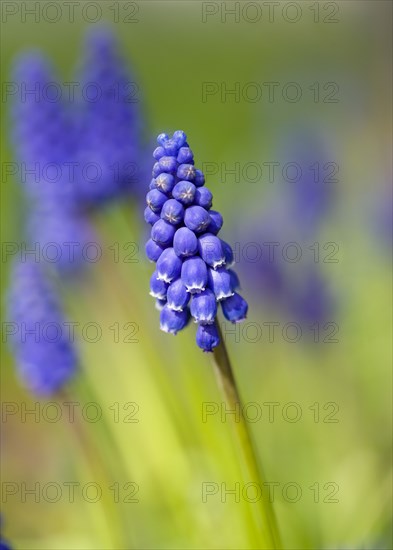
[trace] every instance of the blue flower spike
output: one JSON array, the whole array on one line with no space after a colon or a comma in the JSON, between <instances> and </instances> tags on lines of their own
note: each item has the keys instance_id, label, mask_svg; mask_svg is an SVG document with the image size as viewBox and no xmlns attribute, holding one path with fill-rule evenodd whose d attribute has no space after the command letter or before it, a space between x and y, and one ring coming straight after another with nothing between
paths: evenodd
<instances>
[{"instance_id":1,"label":"blue flower spike","mask_svg":"<svg viewBox=\"0 0 393 550\"><path fill-rule=\"evenodd\" d=\"M40 263L31 260L16 262L12 268L11 286L8 298L8 314L14 328L11 339L12 348L15 356L18 373L23 385L34 394L40 397L46 397L58 392L73 376L77 368L77 357L70 334L66 329L66 320L63 315L58 297Z\"/></svg>"},{"instance_id":2,"label":"blue flower spike","mask_svg":"<svg viewBox=\"0 0 393 550\"><path fill-rule=\"evenodd\" d=\"M100 208L109 200L135 195L140 199L140 182L146 179L146 158L143 137L143 119L139 99L130 96L130 85L137 89L134 78L120 52L115 33L107 26L95 25L88 32L79 60L74 98L70 98L57 76L56 72L45 56L37 51L22 53L13 64L12 80L18 89L29 92L14 94L10 109L11 132L17 165L28 168L21 180L27 200L26 239L31 246L39 245L40 251L58 249L57 260L51 261L44 252L40 258L46 261L62 276L76 275L91 263L83 252L86 245L96 240L88 214L92 208ZM157 213L145 210L145 220L152 225L160 218L161 205L158 197L153 195L151 201ZM171 182L166 179L150 187L156 194L170 189Z\"/></svg>"},{"instance_id":3,"label":"blue flower spike","mask_svg":"<svg viewBox=\"0 0 393 550\"><path fill-rule=\"evenodd\" d=\"M196 343L203 351L210 352L221 342L216 322L218 305L221 304L225 318L234 324L245 319L248 307L246 302L236 291L239 287L239 280L234 271L228 269L233 262L234 256L231 246L218 236L224 220L219 212L211 209L213 200L212 192L206 187L204 173L194 166L194 155L187 142L187 137L183 131L177 131L171 136L163 132L157 139L158 147L152 152L155 162L152 172L153 177L146 198L147 206L144 216L147 223L151 225L151 237L146 244L146 255L149 260L156 263L156 270L150 279L150 293L156 300L156 306L160 311L160 329L175 335L184 328L192 317L198 325Z\"/></svg>"},{"instance_id":4,"label":"blue flower spike","mask_svg":"<svg viewBox=\"0 0 393 550\"><path fill-rule=\"evenodd\" d=\"M81 168L77 184L83 199L93 205L103 203L110 199L136 192L145 174L145 158L142 135L143 121L139 98L130 93L135 82L135 77L129 70L120 50L116 35L109 27L94 24L86 36L85 45L82 53L77 79L85 93L78 92L78 111L75 134L78 139L77 160ZM83 168L92 164L97 167L98 176L92 180Z\"/></svg>"}]
</instances>

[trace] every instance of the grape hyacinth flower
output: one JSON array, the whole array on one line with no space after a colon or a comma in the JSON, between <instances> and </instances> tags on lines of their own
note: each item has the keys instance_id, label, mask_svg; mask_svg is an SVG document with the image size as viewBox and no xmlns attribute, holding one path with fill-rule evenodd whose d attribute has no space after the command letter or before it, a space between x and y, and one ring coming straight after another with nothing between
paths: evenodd
<instances>
[{"instance_id":1,"label":"grape hyacinth flower","mask_svg":"<svg viewBox=\"0 0 393 550\"><path fill-rule=\"evenodd\" d=\"M56 392L74 375L77 365L76 353L71 340L58 298L40 263L30 260L25 262L19 261L14 264L11 275L11 287L9 292L8 315L12 331L11 338L11 343L19 375L24 385L33 393L39 396L47 396Z\"/></svg>"},{"instance_id":2,"label":"grape hyacinth flower","mask_svg":"<svg viewBox=\"0 0 393 550\"><path fill-rule=\"evenodd\" d=\"M65 163L75 160L75 144L72 138L72 122L63 99L64 94L58 92L62 89L50 64L44 56L36 51L17 57L13 69L13 78L17 85L18 91L13 98L11 113L12 136L17 158L20 163L22 180L30 200L38 201L49 197L60 202L67 209L75 207L77 199L75 186Z\"/></svg>"},{"instance_id":3,"label":"grape hyacinth flower","mask_svg":"<svg viewBox=\"0 0 393 550\"><path fill-rule=\"evenodd\" d=\"M146 254L149 260L157 264L150 281L150 294L157 300L160 311L160 326L163 331L175 334L186 326L191 315L198 325L196 343L204 351L210 352L219 345L220 339L216 321L218 304L221 304L224 315L232 324L246 319L248 305L236 291L240 284L235 273L227 268L233 263L233 249L218 236L224 221L219 212L211 210L213 198L211 191L206 187L204 174L195 168L193 151L189 147L184 131L175 131L172 137L162 133L157 137L158 146L152 154L155 161L152 172L153 177L146 196L145 221L151 225L151 237L146 244Z\"/></svg>"},{"instance_id":4,"label":"grape hyacinth flower","mask_svg":"<svg viewBox=\"0 0 393 550\"><path fill-rule=\"evenodd\" d=\"M303 326L327 323L336 309L335 290L330 285L316 256L308 255L306 251L318 245L324 226L334 218L334 207L337 202L336 163L330 160L338 158L332 140L326 139L326 132L322 135L320 129L305 126L299 121L294 131L286 129L279 141L278 158L292 160L286 164L289 169L285 177L286 185L277 185L266 204L250 212L246 224L242 219L236 230L236 236L243 245L238 268L241 276L253 290L255 305L267 310L271 310L295 320ZM250 257L247 252L246 243L250 243Z\"/></svg>"},{"instance_id":5,"label":"grape hyacinth flower","mask_svg":"<svg viewBox=\"0 0 393 550\"><path fill-rule=\"evenodd\" d=\"M59 249L59 261L49 261L61 276L79 272L88 263L81 252L86 244L93 241L88 211L101 206L109 200L130 193L140 199L140 186L136 185L144 176L147 163L143 161L145 152L142 141L142 127L137 86L119 53L115 37L109 28L99 27L89 31L77 80L80 84L75 91L62 88L47 58L38 52L23 54L14 62L13 75L17 91L12 96L11 122L14 146L22 182L28 199L28 220L27 225L28 243L31 248L38 246L40 259L46 259L47 245ZM70 244L75 252L70 257Z\"/></svg>"},{"instance_id":6,"label":"grape hyacinth flower","mask_svg":"<svg viewBox=\"0 0 393 550\"><path fill-rule=\"evenodd\" d=\"M334 150L333 145L319 129L307 127L296 127L296 131L287 132L281 146L282 151L280 157L292 159L295 167L289 177L294 179L288 187L288 218L294 220L299 231L306 236L317 233L325 220L332 211L337 199L338 165L330 160L339 158Z\"/></svg>"},{"instance_id":7,"label":"grape hyacinth flower","mask_svg":"<svg viewBox=\"0 0 393 550\"><path fill-rule=\"evenodd\" d=\"M82 169L78 183L83 200L93 204L102 202L125 193L137 191L137 183L145 177L144 170L147 163L143 162L144 151L142 145L142 121L139 102L138 87L124 60L120 54L116 38L110 29L102 25L89 31L86 38L84 51L77 81L81 83L76 128L78 145L77 162ZM92 177L82 167L97 166L97 174Z\"/></svg>"},{"instance_id":8,"label":"grape hyacinth flower","mask_svg":"<svg viewBox=\"0 0 393 550\"><path fill-rule=\"evenodd\" d=\"M12 126L16 155L21 167L21 177L28 201L27 233L30 247L37 250L41 259L54 258L49 261L60 274L67 274L78 271L85 262L81 252L85 243L93 240L93 232L88 220L83 214L83 204L80 198L74 171L71 167L75 164L77 146L72 134L73 124L62 97L55 96L61 88L47 60L37 52L21 56L16 62L14 68L14 76L19 90L14 99L12 111Z\"/></svg>"}]
</instances>

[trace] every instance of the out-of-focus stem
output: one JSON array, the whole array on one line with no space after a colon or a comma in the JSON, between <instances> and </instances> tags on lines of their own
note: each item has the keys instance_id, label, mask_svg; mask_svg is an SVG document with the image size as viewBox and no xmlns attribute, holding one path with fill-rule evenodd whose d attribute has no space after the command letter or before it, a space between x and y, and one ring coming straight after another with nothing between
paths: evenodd
<instances>
[{"instance_id":1,"label":"out-of-focus stem","mask_svg":"<svg viewBox=\"0 0 393 550\"><path fill-rule=\"evenodd\" d=\"M110 515L108 529L112 538L112 542L116 548L129 548L129 541L125 540L124 533L119 517L120 515L112 497L108 496L107 492L114 481L104 462L99 449L92 441L83 427L77 414L75 414L72 422L67 422L67 426L76 444L80 451L88 469L93 476L93 480L105 480L106 486L102 488L102 494L105 507L104 509L105 513ZM64 387L57 394L58 399L63 403L73 403L75 400ZM67 419L67 414L63 416Z\"/></svg>"},{"instance_id":2,"label":"out-of-focus stem","mask_svg":"<svg viewBox=\"0 0 393 550\"><path fill-rule=\"evenodd\" d=\"M217 327L220 337L220 343L214 350L212 357L214 368L219 385L231 410L235 410L239 411L238 421L234 421L233 425L241 455L245 466L251 479L259 484L262 491L263 483L265 480L261 465L257 458L252 436L246 419L244 416L242 403L225 343L218 322ZM258 529L262 537L263 548L270 549L281 549L281 544L278 529L274 512L271 502L262 497L258 502L260 512L257 516Z\"/></svg>"}]
</instances>

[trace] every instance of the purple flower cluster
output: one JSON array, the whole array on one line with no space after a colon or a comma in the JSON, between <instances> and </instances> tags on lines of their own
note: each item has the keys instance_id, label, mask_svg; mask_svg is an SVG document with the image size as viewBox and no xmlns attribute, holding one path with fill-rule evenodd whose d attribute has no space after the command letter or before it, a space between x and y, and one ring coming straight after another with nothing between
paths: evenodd
<instances>
[{"instance_id":1,"label":"purple flower cluster","mask_svg":"<svg viewBox=\"0 0 393 550\"><path fill-rule=\"evenodd\" d=\"M12 347L19 375L24 385L33 393L40 396L46 396L54 393L74 375L77 364L76 353L66 330L66 321L63 316L57 295L48 278L42 269L42 264L30 261L14 263L11 275L13 283L8 299L8 317L10 322L14 323L11 340Z\"/></svg>"},{"instance_id":2,"label":"purple flower cluster","mask_svg":"<svg viewBox=\"0 0 393 550\"><path fill-rule=\"evenodd\" d=\"M61 275L79 272L86 264L85 247L96 240L87 212L113 198L121 197L128 193L135 193L138 171L143 162L141 131L140 108L132 86L136 87L119 52L115 36L109 29L98 27L88 34L76 85L70 89L60 85L55 73L45 57L38 52L30 52L19 57L14 64L13 79L17 85L11 112L11 127L21 182L27 197L26 238L30 249L37 253L41 262L16 263L12 271L9 295L10 320L16 323L17 330L12 342L18 371L23 382L34 394L47 395L59 389L74 373L77 362L75 351L63 332L58 339L48 341L43 333L36 335L36 330L51 322L63 328L61 305L49 279L48 263Z\"/></svg>"},{"instance_id":3,"label":"purple flower cluster","mask_svg":"<svg viewBox=\"0 0 393 550\"><path fill-rule=\"evenodd\" d=\"M59 273L67 273L82 267L82 258L75 256L74 261L70 261L69 243L76 243L78 252L83 249L83 245L92 239L92 230L87 220L81 218L81 205L78 199L77 182L70 177L69 167L75 158L75 143L72 139L72 123L63 101L56 97L56 77L52 68L43 56L37 53L30 53L19 58L14 67L14 79L19 85L19 90L28 90L24 97L21 92L14 100L12 112L12 121L13 139L17 158L20 162L20 174L28 200L27 235L33 249L38 242L38 252L42 252L48 244L56 248L59 260L53 263Z\"/></svg>"},{"instance_id":4,"label":"purple flower cluster","mask_svg":"<svg viewBox=\"0 0 393 550\"><path fill-rule=\"evenodd\" d=\"M95 239L86 214L88 210L127 193L136 193L136 184L143 166L143 148L141 142L141 123L138 103L131 94L133 82L123 60L119 54L115 36L107 28L98 28L88 34L76 87L71 91L63 88L45 57L36 51L23 55L15 61L13 77L19 91L14 96L11 121L14 144L22 181L28 198L28 235L32 245L38 243L43 251L48 243L53 243L59 251L60 260L54 264L60 274L79 270L85 263L81 253L86 243ZM70 258L69 247L72 242L77 253Z\"/></svg>"},{"instance_id":5,"label":"purple flower cluster","mask_svg":"<svg viewBox=\"0 0 393 550\"><path fill-rule=\"evenodd\" d=\"M75 145L71 137L72 122L66 111L65 102L58 98L58 80L52 67L45 57L38 52L32 52L22 55L15 61L13 69L13 79L16 83L19 91L13 99L11 114L11 119L13 142L17 157L21 164L20 169L21 179L30 198L38 202L56 200L61 203L63 208L68 210L75 207L76 197L76 188L70 179L66 170L61 170L62 163L73 160Z\"/></svg>"},{"instance_id":6,"label":"purple flower cluster","mask_svg":"<svg viewBox=\"0 0 393 550\"><path fill-rule=\"evenodd\" d=\"M83 56L77 79L80 83L79 108L76 113L77 137L78 144L77 159L79 167L85 167L91 164L96 166L100 177L89 178L87 170L79 175L79 189L82 200L95 204L131 191L135 191L136 184L142 180L144 164L141 142L142 126L140 107L139 89L118 50L116 39L112 32L105 28L91 30L87 35Z\"/></svg>"},{"instance_id":7,"label":"purple flower cluster","mask_svg":"<svg viewBox=\"0 0 393 550\"><path fill-rule=\"evenodd\" d=\"M282 165L293 166L286 174L287 184L277 186L263 207L250 212L247 221L242 220L235 230L240 243L244 244L240 252L238 268L241 276L253 290L256 305L276 311L281 315L289 316L306 327L317 323L322 325L332 319L336 308L336 303L334 287L330 285L315 255L310 254L311 247L307 243L314 243L318 247L324 225L328 223L337 202L337 184L333 182L338 165L329 160L338 158L331 140L326 141L326 135L322 136L319 128L305 127L298 123L294 132L287 129L280 141L277 157L282 159ZM297 259L289 261L286 251L287 247L297 251ZM254 257L248 257L248 243L251 255L255 253ZM294 180L289 184L289 173ZM285 163L284 159L291 159L291 163Z\"/></svg>"},{"instance_id":8,"label":"purple flower cluster","mask_svg":"<svg viewBox=\"0 0 393 550\"><path fill-rule=\"evenodd\" d=\"M198 346L205 351L210 351L219 344L219 336L216 324L217 305L220 301L224 316L233 323L241 321L246 317L248 307L246 301L235 291L239 286L237 275L229 268L233 261L233 252L229 244L217 236L224 222L220 213L212 209L212 193L205 185L204 172L195 168L193 155L183 131L176 131L171 138L166 134L160 134L157 139L158 145L153 154L155 161L152 173L153 177L146 198L145 220L152 226L151 237L146 244L146 254L149 260L157 264L150 281L150 294L155 298L160 309L160 326L163 331L175 334L186 326L191 315L198 325L196 340Z\"/></svg>"}]
</instances>

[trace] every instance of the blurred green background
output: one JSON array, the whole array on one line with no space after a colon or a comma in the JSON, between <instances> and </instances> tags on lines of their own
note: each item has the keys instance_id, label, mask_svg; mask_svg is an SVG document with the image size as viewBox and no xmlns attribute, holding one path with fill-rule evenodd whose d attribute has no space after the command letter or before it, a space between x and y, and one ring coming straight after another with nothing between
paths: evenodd
<instances>
[{"instance_id":1,"label":"blurred green background","mask_svg":"<svg viewBox=\"0 0 393 550\"><path fill-rule=\"evenodd\" d=\"M224 216L223 236L230 242L297 241L303 250L302 260L284 265L286 282L295 295L310 266L317 269L329 291L329 322L335 323L337 343L310 342L308 324L302 324L304 336L293 344L282 336L281 326L296 320L292 311L276 302L274 291L261 292L253 283L263 277L252 262L241 262L243 293L251 305L247 322L263 328L261 337L248 336L226 337L244 403L254 403L263 416L251 424L268 481L277 483L274 504L285 548L391 548L391 241L384 218L391 196L391 2L298 2L302 13L295 23L286 1L277 6L273 22L268 20L266 2L214 3L165 1L137 1L136 23L122 21L133 11L133 3L91 2L102 9L100 20L111 23L138 83L149 139L162 131L185 130L198 165L217 162L218 172L207 178L217 208ZM193 326L175 338L159 332L158 314L147 290L152 269L142 254L146 232L137 203L115 205L94 217L105 257L82 279L62 286L68 316L82 325L92 321L102 326L102 337L94 344L80 339L81 374L68 389L68 401L99 403L103 417L95 423L81 419L83 446L75 435L75 423L47 421L41 406L38 421L31 415L23 423L23 407L32 408L37 399L27 394L18 383L7 345L2 338L2 400L17 404L18 413L2 417L2 482L17 484L17 495L2 494L4 532L15 548L59 549L128 548L254 548L253 503L221 492L222 482L229 489L244 485L232 437L230 418L214 414L203 421L203 402L222 404L208 356L195 347ZM257 181L223 174L221 166L233 169L236 164L294 161L297 140L304 128L327 143L328 159L339 166L337 181L329 184L335 200L316 229L300 231L296 217L286 216L291 189L279 174L269 183L266 173ZM10 81L13 56L29 48L41 48L54 61L63 82L72 80L87 24L77 5L73 24L64 15L55 23L10 14L2 25L2 83ZM24 203L18 180L2 175L2 243L23 241ZM2 166L14 159L9 133L10 97L2 101ZM132 241L141 243L136 263L114 262L110 245ZM316 243L338 243L337 263L314 262L309 247ZM237 82L241 89L254 82L264 90L259 102L220 93L224 87L233 89ZM80 488L91 481L99 484L103 496L95 503L83 497ZM282 99L282 86L295 81L303 92L299 102ZM63 492L57 503L41 495L46 483L59 483ZM325 102L327 81L337 84L336 103ZM216 83L220 92L203 100L202 90L205 82ZM218 493L202 500L203 483L217 483ZM274 102L267 99L265 82L279 82ZM280 322L273 342L269 342L265 322ZM122 342L129 332L128 322L137 323L136 342ZM9 262L2 261L2 296L6 294ZM128 402L137 403L136 423L127 422ZM65 488L69 482L81 483L71 503ZM22 496L23 487L31 488L39 482L38 502L30 495ZM112 324L120 325L120 342L114 342ZM255 5L262 6L262 17L252 22ZM225 16L224 8L239 9L240 16ZM123 502L133 491L137 483L136 502ZM315 83L319 83L322 96L315 102ZM120 502L114 502L115 484L120 488ZM296 484L297 500L285 485ZM300 410L302 416L295 422L288 419ZM269 403L277 403L269 422ZM219 10L203 19L204 9ZM121 22L113 22L118 8Z\"/></svg>"}]
</instances>

